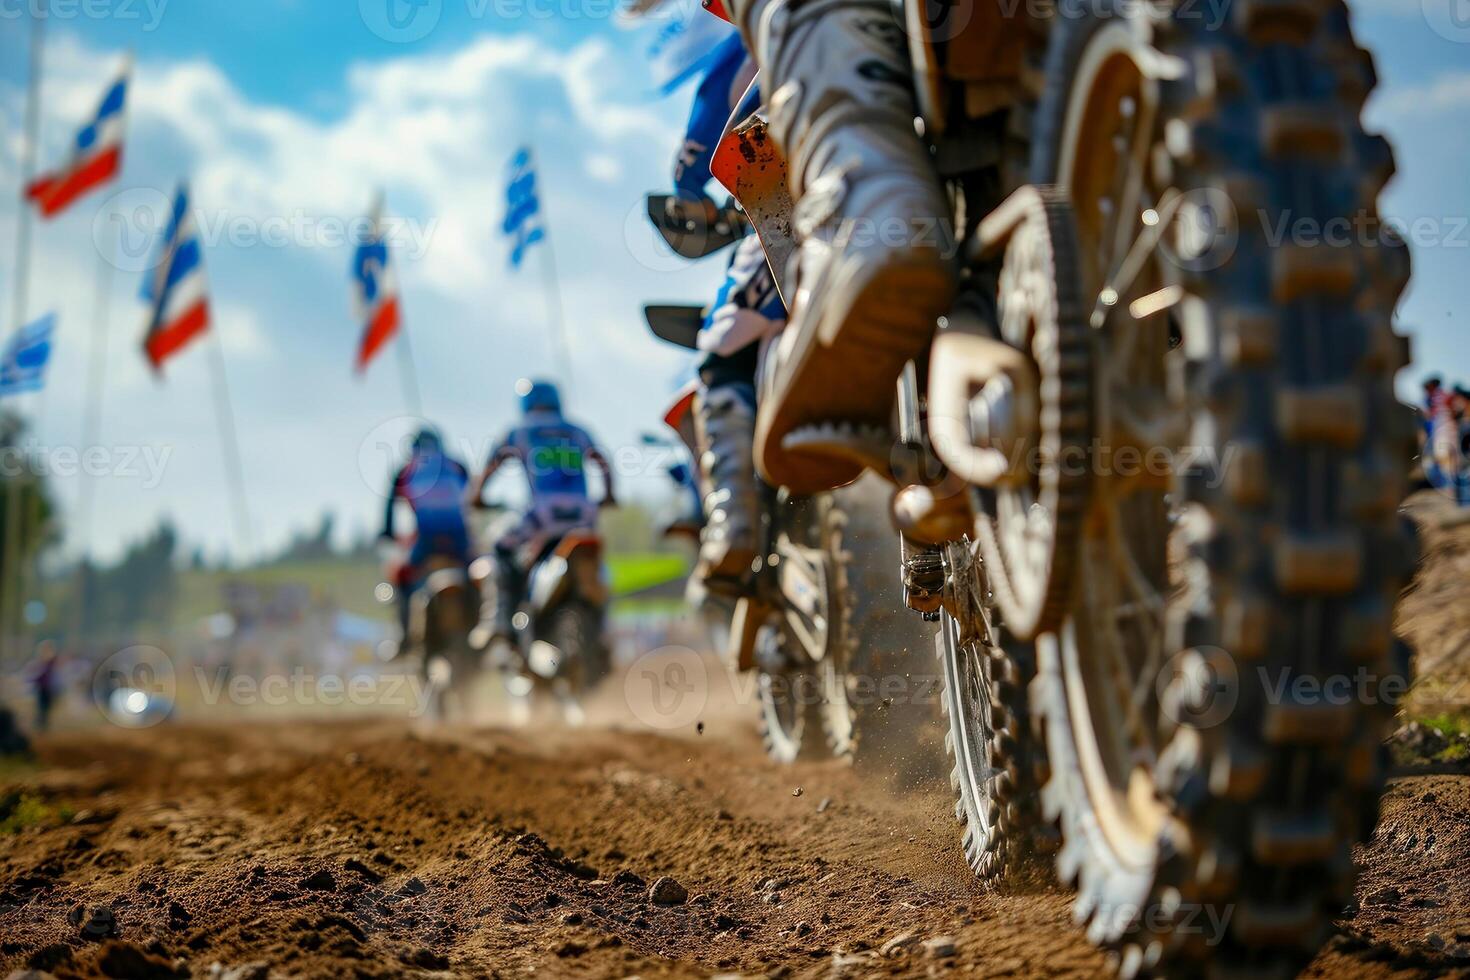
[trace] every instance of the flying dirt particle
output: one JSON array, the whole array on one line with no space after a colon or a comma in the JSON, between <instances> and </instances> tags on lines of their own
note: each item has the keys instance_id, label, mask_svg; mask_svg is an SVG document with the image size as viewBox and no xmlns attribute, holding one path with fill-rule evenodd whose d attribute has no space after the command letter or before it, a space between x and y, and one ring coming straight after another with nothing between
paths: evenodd
<instances>
[{"instance_id":1,"label":"flying dirt particle","mask_svg":"<svg viewBox=\"0 0 1470 980\"><path fill-rule=\"evenodd\" d=\"M671 877L665 876L657 879L649 890L649 897L652 902L659 905L677 905L685 903L688 898L687 890L677 881Z\"/></svg>"},{"instance_id":2,"label":"flying dirt particle","mask_svg":"<svg viewBox=\"0 0 1470 980\"><path fill-rule=\"evenodd\" d=\"M943 959L954 957L957 953L957 944L953 936L940 936L929 939L923 943L923 947L930 958Z\"/></svg>"},{"instance_id":3,"label":"flying dirt particle","mask_svg":"<svg viewBox=\"0 0 1470 980\"><path fill-rule=\"evenodd\" d=\"M804 795L804 789L799 786L793 790L792 795L798 798Z\"/></svg>"},{"instance_id":4,"label":"flying dirt particle","mask_svg":"<svg viewBox=\"0 0 1470 980\"><path fill-rule=\"evenodd\" d=\"M705 730L705 723L701 721L697 723L696 728L697 734L703 735Z\"/></svg>"},{"instance_id":5,"label":"flying dirt particle","mask_svg":"<svg viewBox=\"0 0 1470 980\"><path fill-rule=\"evenodd\" d=\"M816 809L816 813L824 813L831 805L832 801L830 797L824 797L819 803Z\"/></svg>"}]
</instances>

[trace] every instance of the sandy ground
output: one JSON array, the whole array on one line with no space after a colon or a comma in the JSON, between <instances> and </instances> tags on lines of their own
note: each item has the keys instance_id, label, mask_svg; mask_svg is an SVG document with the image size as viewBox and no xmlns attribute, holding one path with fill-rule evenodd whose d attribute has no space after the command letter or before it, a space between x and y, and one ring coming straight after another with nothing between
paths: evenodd
<instances>
[{"instance_id":1,"label":"sandy ground","mask_svg":"<svg viewBox=\"0 0 1470 980\"><path fill-rule=\"evenodd\" d=\"M960 862L948 793L937 787L891 792L849 769L823 763L780 768L761 761L753 738L735 733L686 738L611 729L523 733L495 729L418 734L403 725L356 722L106 731L43 742L44 770L22 778L36 793L75 812L65 825L28 829L0 844L0 973L34 966L65 976L468 976L703 977L723 973L794 977L955 975L1094 977L1105 964L1070 925L1066 894L1049 884L987 893ZM1379 839L1363 851L1358 903L1308 976L1440 976L1470 960L1470 775L1417 773L1393 782ZM650 887L668 875L688 893L679 905L651 902ZM952 938L955 956L940 957L924 941Z\"/></svg>"},{"instance_id":2,"label":"sandy ground","mask_svg":"<svg viewBox=\"0 0 1470 980\"><path fill-rule=\"evenodd\" d=\"M829 762L780 767L763 760L748 708L723 701L654 730L647 711L626 708L637 677L608 694L623 710L599 712L587 728L450 727L430 730L401 719L167 724L138 732L105 727L40 739L38 767L0 772L0 794L18 792L43 815L0 839L0 974L38 969L59 977L503 977L901 976L1097 977L1106 964L1070 923L1069 896L1042 874L1029 884L987 891L963 867L948 789L939 780L891 780ZM1470 977L1470 768L1421 739L1405 739L1377 838L1359 851L1358 895L1306 977ZM1433 538L1431 566L1406 608L1405 628L1452 679L1464 669L1463 575L1470 539L1470 525ZM937 768L936 746L916 744L910 768Z\"/></svg>"}]
</instances>

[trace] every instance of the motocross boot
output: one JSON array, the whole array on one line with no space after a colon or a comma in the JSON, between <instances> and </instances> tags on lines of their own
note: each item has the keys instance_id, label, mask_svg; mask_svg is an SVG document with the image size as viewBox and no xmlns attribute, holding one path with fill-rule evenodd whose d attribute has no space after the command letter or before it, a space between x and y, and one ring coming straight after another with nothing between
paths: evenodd
<instances>
[{"instance_id":1,"label":"motocross boot","mask_svg":"<svg viewBox=\"0 0 1470 980\"><path fill-rule=\"evenodd\" d=\"M791 321L768 360L762 388L755 449L757 466L768 482L805 494L836 488L860 476L861 466L826 452L783 445L794 429L818 437L861 427L888 431L898 377L905 363L925 350L955 291L954 248L949 206L927 146L916 136L913 82L906 41L889 0L726 0L761 71L771 130L786 155L795 207L792 229L798 246L789 269Z\"/></svg>"},{"instance_id":2,"label":"motocross boot","mask_svg":"<svg viewBox=\"0 0 1470 980\"><path fill-rule=\"evenodd\" d=\"M737 386L725 385L701 392L696 401L696 433L700 454L699 463L703 480L705 520L696 575L714 590L739 582L749 576L758 547L759 486L752 465L752 444L755 421L752 407Z\"/></svg>"}]
</instances>

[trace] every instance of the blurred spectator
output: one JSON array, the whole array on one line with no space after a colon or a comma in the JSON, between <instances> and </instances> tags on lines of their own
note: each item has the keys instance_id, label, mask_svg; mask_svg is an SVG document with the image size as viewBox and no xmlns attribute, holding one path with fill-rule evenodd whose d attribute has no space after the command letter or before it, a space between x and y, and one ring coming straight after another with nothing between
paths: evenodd
<instances>
[{"instance_id":1,"label":"blurred spectator","mask_svg":"<svg viewBox=\"0 0 1470 980\"><path fill-rule=\"evenodd\" d=\"M1424 415L1425 441L1423 460L1425 477L1431 485L1451 495L1463 506L1470 506L1470 471L1466 465L1466 441L1470 434L1466 408L1470 401L1470 394L1462 385L1450 390L1439 376L1432 376L1423 383L1424 397L1422 409Z\"/></svg>"},{"instance_id":2,"label":"blurred spectator","mask_svg":"<svg viewBox=\"0 0 1470 980\"><path fill-rule=\"evenodd\" d=\"M30 681L35 699L36 709L36 729L43 732L47 730L51 713L60 690L59 657L55 644L50 641L44 641L38 646L36 659L31 668Z\"/></svg>"}]
</instances>

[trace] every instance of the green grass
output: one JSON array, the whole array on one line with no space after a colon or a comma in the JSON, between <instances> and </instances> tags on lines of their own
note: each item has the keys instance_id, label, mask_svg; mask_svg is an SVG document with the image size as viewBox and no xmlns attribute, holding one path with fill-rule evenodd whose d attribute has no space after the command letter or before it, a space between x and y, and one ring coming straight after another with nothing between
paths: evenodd
<instances>
[{"instance_id":1,"label":"green grass","mask_svg":"<svg viewBox=\"0 0 1470 980\"><path fill-rule=\"evenodd\" d=\"M1417 719L1423 726L1434 730L1447 738L1453 738L1465 735L1470 735L1470 715L1455 713L1441 713L1434 715L1422 717Z\"/></svg>"},{"instance_id":2,"label":"green grass","mask_svg":"<svg viewBox=\"0 0 1470 980\"><path fill-rule=\"evenodd\" d=\"M49 805L37 796L16 789L0 795L0 836L10 836L32 827L57 826L70 822L74 814L69 807Z\"/></svg>"},{"instance_id":3,"label":"green grass","mask_svg":"<svg viewBox=\"0 0 1470 980\"><path fill-rule=\"evenodd\" d=\"M681 555L671 554L629 554L609 556L608 567L612 588L615 596L623 596L684 578L688 573L689 568L687 560Z\"/></svg>"},{"instance_id":4,"label":"green grass","mask_svg":"<svg viewBox=\"0 0 1470 980\"><path fill-rule=\"evenodd\" d=\"M308 589L315 600L329 602L344 611L369 618L391 619L391 610L374 600L374 588L382 578L378 563L370 560L338 560L299 562L242 571L190 570L181 572L179 578L180 590L174 613L174 626L186 626L223 609L223 586L228 582L246 582L260 589L264 598L269 599L274 589L284 586L301 586Z\"/></svg>"}]
</instances>

